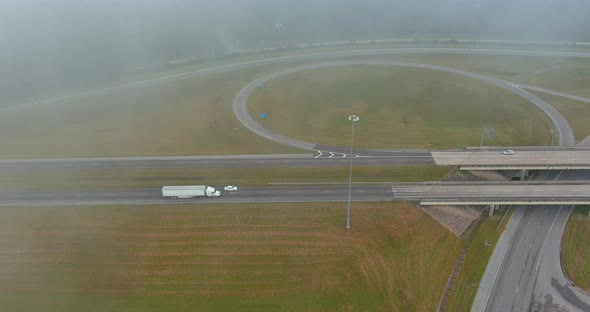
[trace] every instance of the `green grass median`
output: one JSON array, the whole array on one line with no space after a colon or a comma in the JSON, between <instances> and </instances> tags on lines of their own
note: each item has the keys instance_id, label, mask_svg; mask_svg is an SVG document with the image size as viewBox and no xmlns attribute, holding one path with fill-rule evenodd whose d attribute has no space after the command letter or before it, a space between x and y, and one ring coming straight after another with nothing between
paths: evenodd
<instances>
[{"instance_id":1,"label":"green grass median","mask_svg":"<svg viewBox=\"0 0 590 312\"><path fill-rule=\"evenodd\" d=\"M225 185L250 186L266 186L273 183L339 183L348 182L348 164L339 167L317 168L185 168L163 169L85 169L81 170L67 169L6 170L0 177L0 190L48 190L71 189L102 189L160 187L164 185L180 185L203 184L219 187ZM423 166L401 167L390 166L386 167L356 166L353 170L353 182L395 182L438 181L450 171L451 167Z\"/></svg>"},{"instance_id":2,"label":"green grass median","mask_svg":"<svg viewBox=\"0 0 590 312\"><path fill-rule=\"evenodd\" d=\"M575 285L587 291L590 291L590 240L587 238L590 237L590 215L589 217L590 206L578 206L572 213L568 222L563 240L562 251L562 260L565 271L568 277L573 281Z\"/></svg>"}]
</instances>

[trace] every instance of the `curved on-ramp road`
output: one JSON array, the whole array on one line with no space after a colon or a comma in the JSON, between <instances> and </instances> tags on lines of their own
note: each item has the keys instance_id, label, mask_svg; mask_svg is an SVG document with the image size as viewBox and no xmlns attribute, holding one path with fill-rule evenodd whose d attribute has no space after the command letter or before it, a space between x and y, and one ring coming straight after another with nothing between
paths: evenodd
<instances>
[{"instance_id":1,"label":"curved on-ramp road","mask_svg":"<svg viewBox=\"0 0 590 312\"><path fill-rule=\"evenodd\" d=\"M237 95L234 100L233 105L234 113L243 125L257 134L268 139L295 147L308 150L313 150L317 143L306 142L277 133L258 124L250 115L248 111L247 104L250 93L265 83L278 77L307 70L327 68L340 66L361 65L389 66L410 67L441 71L460 75L490 83L514 93L524 98L545 112L548 117L552 120L557 130L559 145L570 146L574 146L574 134L567 120L553 107L545 101L518 86L512 82L471 72L441 66L416 63L385 61L342 61L307 65L283 70L263 76L247 84Z\"/></svg>"}]
</instances>

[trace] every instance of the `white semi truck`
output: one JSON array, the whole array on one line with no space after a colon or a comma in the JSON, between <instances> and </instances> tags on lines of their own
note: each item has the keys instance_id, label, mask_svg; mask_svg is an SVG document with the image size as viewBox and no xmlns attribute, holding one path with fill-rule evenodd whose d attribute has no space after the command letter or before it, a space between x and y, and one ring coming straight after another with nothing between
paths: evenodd
<instances>
[{"instance_id":1,"label":"white semi truck","mask_svg":"<svg viewBox=\"0 0 590 312\"><path fill-rule=\"evenodd\" d=\"M162 196L165 198L178 198L182 199L200 197L220 197L220 192L214 188L210 186L202 185L192 185L188 186L162 186Z\"/></svg>"}]
</instances>

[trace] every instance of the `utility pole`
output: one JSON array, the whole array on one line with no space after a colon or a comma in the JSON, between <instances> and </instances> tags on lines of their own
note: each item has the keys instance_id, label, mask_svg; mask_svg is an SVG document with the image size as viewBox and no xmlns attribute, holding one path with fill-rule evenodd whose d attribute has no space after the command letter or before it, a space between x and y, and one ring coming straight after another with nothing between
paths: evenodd
<instances>
[{"instance_id":1,"label":"utility pole","mask_svg":"<svg viewBox=\"0 0 590 312\"><path fill-rule=\"evenodd\" d=\"M360 119L359 116L355 115L350 115L349 117L348 115L348 120L352 122L351 141L350 150L350 154L349 179L348 202L347 208L346 227L348 229L350 229L351 225L350 224L350 220L351 198L352 176L352 167L353 155L354 133L354 128L355 122L356 122Z\"/></svg>"}]
</instances>

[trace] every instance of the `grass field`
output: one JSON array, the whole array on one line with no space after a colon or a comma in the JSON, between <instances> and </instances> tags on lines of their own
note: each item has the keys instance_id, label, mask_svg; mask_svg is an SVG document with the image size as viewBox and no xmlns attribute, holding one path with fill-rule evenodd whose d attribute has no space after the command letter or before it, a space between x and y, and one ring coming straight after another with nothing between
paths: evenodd
<instances>
[{"instance_id":1,"label":"grass field","mask_svg":"<svg viewBox=\"0 0 590 312\"><path fill-rule=\"evenodd\" d=\"M184 66L164 68L129 73L112 82L103 85L91 86L73 90L69 89L54 90L45 94L32 95L24 96L23 99L17 102L4 102L0 101L0 107L7 106L11 106L20 103L25 103L77 93L128 83L170 75L234 63L251 61L266 58L315 53L330 52L352 50L381 49L428 48L461 48L484 49L530 50L556 51L575 52L586 52L590 51L590 46L545 46L541 47L537 46L490 44L463 44L423 42L419 43L411 43L351 44L343 46L322 46L318 47L302 48L291 50L260 53L223 59L200 62Z\"/></svg>"},{"instance_id":2,"label":"grass field","mask_svg":"<svg viewBox=\"0 0 590 312\"><path fill-rule=\"evenodd\" d=\"M496 229L503 215L497 212L493 217L483 217L481 222L477 228L475 228L468 239L469 246L468 250L447 305L446 310L455 312L460 311L470 311L482 277L492 254L495 246L505 228L506 224L510 218L508 214L501 227L496 232ZM485 246L486 240L492 246Z\"/></svg>"},{"instance_id":3,"label":"grass field","mask_svg":"<svg viewBox=\"0 0 590 312\"><path fill-rule=\"evenodd\" d=\"M233 97L244 84L266 73L303 64L299 63L288 63L226 73L198 79L191 79L119 93L88 98L49 107L0 115L0 158L14 158L108 156L221 154L230 153L273 153L300 152L258 137L243 127L234 117L231 108ZM498 77L528 83L585 96L587 90L590 61L575 59L450 55L399 55L359 59L414 61L464 69ZM478 101L490 102L492 98L502 102L505 96L486 84L470 81L457 86L452 85L452 81L442 81L441 86L450 87L457 99L462 94L471 94ZM475 144L479 142L480 125L476 125L469 137L450 139L455 130L447 128L442 131L432 131L417 139L430 140L450 145L457 141ZM383 81L370 89L384 97L392 91L412 87L407 84L390 85ZM453 118L463 117L460 126L467 122L474 124L485 117L476 115L474 119L461 115ZM453 119L445 120L452 110L437 111L441 123L451 123ZM433 103L440 99L426 96L415 101ZM347 145L350 136L348 129L340 139ZM426 82L439 83L439 79L425 79L419 83L424 87ZM537 109L527 103L526 115ZM407 130L395 133L397 137L406 137ZM464 97L457 108L462 108L467 104ZM367 115L357 125L360 132ZM547 134L542 134L546 138L539 138L540 143L547 143ZM402 129L398 117L393 125ZM510 135L514 134L514 129L502 129ZM516 134L515 140L525 140L521 134ZM477 85L473 91L465 90L470 85ZM432 113L419 118L426 120L432 117ZM193 67L173 69L185 72ZM495 118L502 115L493 113L486 117ZM390 125L382 131L392 130ZM407 140L413 140L411 132ZM429 76L436 72L426 71ZM442 89L433 85L433 90ZM380 131L375 126L372 131ZM551 67L556 62L559 66ZM380 75L374 72L373 77ZM512 101L507 99L506 105Z\"/></svg>"},{"instance_id":4,"label":"grass field","mask_svg":"<svg viewBox=\"0 0 590 312\"><path fill-rule=\"evenodd\" d=\"M532 92L537 96L545 100L556 108L568 121L574 132L576 140L584 140L590 133L590 103L570 99L537 92Z\"/></svg>"},{"instance_id":5,"label":"grass field","mask_svg":"<svg viewBox=\"0 0 590 312\"><path fill-rule=\"evenodd\" d=\"M0 176L0 190L47 190L52 189L125 188L159 187L166 185L206 184L220 187L224 185L253 186L265 186L271 183L330 182L348 182L349 166L317 168L189 168L163 169L122 169L104 170L88 169L84 170L64 169L6 170ZM407 182L430 181L438 181L450 171L450 167L430 166L394 167L353 166L353 182L391 182L402 181Z\"/></svg>"},{"instance_id":6,"label":"grass field","mask_svg":"<svg viewBox=\"0 0 590 312\"><path fill-rule=\"evenodd\" d=\"M590 235L590 219L589 214L590 206L579 206L574 211L569 219L563 241L562 250L562 261L566 274L575 284L575 285L590 292L590 242L588 238Z\"/></svg>"},{"instance_id":7,"label":"grass field","mask_svg":"<svg viewBox=\"0 0 590 312\"><path fill-rule=\"evenodd\" d=\"M432 311L436 309L450 271L462 243L418 208L399 203L360 203L353 206L352 230L346 231L343 225L345 208L338 204L306 204L210 205L159 207L87 207L2 209L0 221L0 261L0 306L9 311L315 311Z\"/></svg>"},{"instance_id":8,"label":"grass field","mask_svg":"<svg viewBox=\"0 0 590 312\"><path fill-rule=\"evenodd\" d=\"M536 145L549 143L548 119L541 111L525 100L506 91L478 81L451 74L421 69L372 66L349 66L345 67L307 71L283 77L271 82L252 96L248 106L253 116L258 116L265 111L269 116L260 123L276 131L308 141L332 145L346 146L350 144L350 123L346 117L350 114L358 114L362 119L355 126L355 146L379 148L413 147L420 148L446 148L479 144L482 126L493 127L496 131L496 139L489 145Z\"/></svg>"},{"instance_id":9,"label":"grass field","mask_svg":"<svg viewBox=\"0 0 590 312\"><path fill-rule=\"evenodd\" d=\"M280 153L301 151L268 141L245 129L234 116L231 107L233 98L242 85L274 67L261 68L217 75L204 79L186 80L74 101L55 106L46 107L0 115L0 143L3 147L0 156L4 158L19 157L70 157L141 155L179 155L241 153Z\"/></svg>"},{"instance_id":10,"label":"grass field","mask_svg":"<svg viewBox=\"0 0 590 312\"><path fill-rule=\"evenodd\" d=\"M507 56L455 54L426 54L422 55L412 55L402 56L406 60L421 63L432 64L475 72L511 81L537 86L581 96L590 96L590 91L587 87L590 83L590 60L585 58L539 57L517 56ZM397 60L401 56L384 56L374 57L371 59L386 60ZM349 59L365 59L364 57Z\"/></svg>"}]
</instances>

